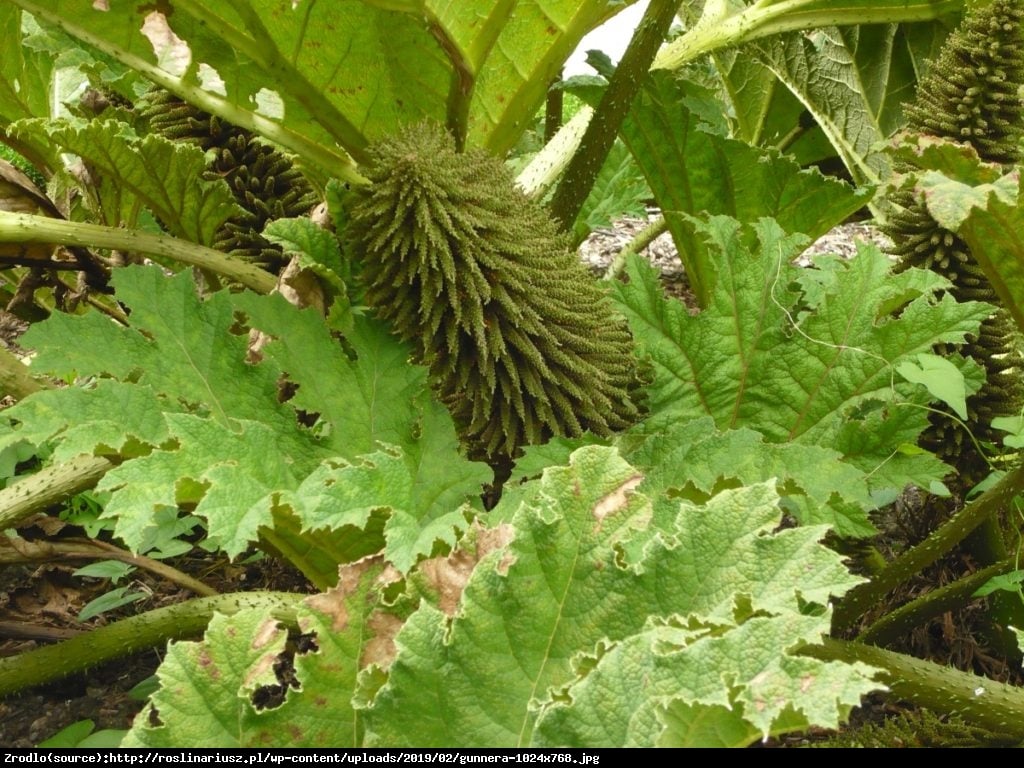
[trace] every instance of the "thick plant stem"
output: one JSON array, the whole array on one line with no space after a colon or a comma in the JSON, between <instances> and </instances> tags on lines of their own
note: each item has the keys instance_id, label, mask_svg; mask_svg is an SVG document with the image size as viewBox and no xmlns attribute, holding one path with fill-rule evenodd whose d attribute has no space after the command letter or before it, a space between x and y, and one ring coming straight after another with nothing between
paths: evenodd
<instances>
[{"instance_id":1,"label":"thick plant stem","mask_svg":"<svg viewBox=\"0 0 1024 768\"><path fill-rule=\"evenodd\" d=\"M679 0L652 0L606 90L584 135L580 148L573 157L551 201L550 208L553 217L564 231L570 230L593 186L599 172L612 147L634 99L641 89L648 70L668 31L679 5Z\"/></svg>"},{"instance_id":2,"label":"thick plant stem","mask_svg":"<svg viewBox=\"0 0 1024 768\"><path fill-rule=\"evenodd\" d=\"M36 380L31 376L28 368L9 351L0 346L0 397L10 397L19 400L29 395L47 388L45 384Z\"/></svg>"},{"instance_id":3,"label":"thick plant stem","mask_svg":"<svg viewBox=\"0 0 1024 768\"><path fill-rule=\"evenodd\" d=\"M0 242L33 243L50 243L139 252L162 257L205 269L235 281L259 293L269 293L276 285L276 278L271 274L253 265L215 250L176 238L133 230L108 227L92 224L66 221L48 217L11 213L0 211Z\"/></svg>"},{"instance_id":4,"label":"thick plant stem","mask_svg":"<svg viewBox=\"0 0 1024 768\"><path fill-rule=\"evenodd\" d=\"M663 69L676 69L709 52L739 45L746 42L786 32L831 26L909 22L933 20L954 12L963 6L963 0L916 0L893 2L850 2L839 4L831 0L760 0L725 18L716 18L710 23L699 23L685 34L668 45L660 52L652 68Z\"/></svg>"},{"instance_id":5,"label":"thick plant stem","mask_svg":"<svg viewBox=\"0 0 1024 768\"><path fill-rule=\"evenodd\" d=\"M1019 661L1021 657L1016 639L1005 627L1024 627L1024 604L1018 596L1004 591L997 591L990 596L988 606L988 626L982 628L983 635L988 645L1008 659ZM971 554L979 565L989 568L1005 562L1009 554L1006 545L1004 532L998 514L988 518L964 540L965 550Z\"/></svg>"},{"instance_id":6,"label":"thick plant stem","mask_svg":"<svg viewBox=\"0 0 1024 768\"><path fill-rule=\"evenodd\" d=\"M0 490L0 530L14 527L27 517L71 496L94 487L108 470L114 468L115 464L106 458L83 455L61 464L47 467L18 481L9 487Z\"/></svg>"},{"instance_id":7,"label":"thick plant stem","mask_svg":"<svg viewBox=\"0 0 1024 768\"><path fill-rule=\"evenodd\" d=\"M579 147L593 114L593 109L585 104L570 120L561 127L555 135L522 171L517 177L516 183L525 194L534 199L540 199L558 179Z\"/></svg>"},{"instance_id":8,"label":"thick plant stem","mask_svg":"<svg viewBox=\"0 0 1024 768\"><path fill-rule=\"evenodd\" d=\"M295 608L306 595L280 592L254 592L250 593L235 593L195 599L151 611L98 628L60 643L6 658L0 659L0 697L12 694L25 688L58 679L100 663L122 657L173 640L200 635L216 612L229 615L247 608L260 608L268 615L288 624L295 624Z\"/></svg>"},{"instance_id":9,"label":"thick plant stem","mask_svg":"<svg viewBox=\"0 0 1024 768\"><path fill-rule=\"evenodd\" d=\"M937 713L958 715L968 722L999 734L1014 738L1024 738L1024 689L999 683L989 679L865 644L826 638L821 645L807 646L800 649L801 654L825 661L858 662L881 669L879 680L887 686L895 697L909 701Z\"/></svg>"},{"instance_id":10,"label":"thick plant stem","mask_svg":"<svg viewBox=\"0 0 1024 768\"><path fill-rule=\"evenodd\" d=\"M545 102L544 137L545 144L550 141L562 126L563 122L563 108L564 94L562 90L556 87L562 78L560 74L553 82L547 94Z\"/></svg>"},{"instance_id":11,"label":"thick plant stem","mask_svg":"<svg viewBox=\"0 0 1024 768\"><path fill-rule=\"evenodd\" d=\"M1006 559L938 589L931 591L887 614L858 635L857 640L864 643L883 646L895 641L926 621L946 611L958 609L968 602L976 591L993 577L1006 573L1014 569L1015 564L1013 559Z\"/></svg>"},{"instance_id":12,"label":"thick plant stem","mask_svg":"<svg viewBox=\"0 0 1024 768\"><path fill-rule=\"evenodd\" d=\"M880 600L892 589L947 553L986 520L990 519L1011 502L1014 496L1024 491L1024 464L1007 474L972 503L966 506L946 523L936 530L923 542L912 548L891 562L888 567L870 581L855 588L846 594L836 608L833 617L833 631L842 631L848 629L875 603Z\"/></svg>"}]
</instances>

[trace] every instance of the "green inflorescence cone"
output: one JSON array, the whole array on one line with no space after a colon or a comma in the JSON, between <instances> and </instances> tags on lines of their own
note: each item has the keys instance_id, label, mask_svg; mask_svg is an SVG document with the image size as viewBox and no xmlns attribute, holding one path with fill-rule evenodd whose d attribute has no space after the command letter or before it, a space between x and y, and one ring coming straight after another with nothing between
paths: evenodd
<instances>
[{"instance_id":1,"label":"green inflorescence cone","mask_svg":"<svg viewBox=\"0 0 1024 768\"><path fill-rule=\"evenodd\" d=\"M909 131L972 144L984 161L1007 164L1019 161L1024 133L1024 106L1020 90L1024 83L1024 8L1018 0L994 0L991 4L970 9L960 28L951 35L945 48L919 86L915 103L906 106ZM950 280L957 299L984 301L998 305L998 297L962 239L939 226L910 191L900 191L891 198L896 208L884 230L895 242L894 253L900 257L900 266L930 268ZM1017 415L1024 397L1021 381L1022 362L1016 329L1007 311L1000 310L982 324L978 335L959 350L983 365L988 378L982 389L969 399L967 428L978 440L994 442L999 438L990 425L993 417ZM921 442L957 467L965 485L972 485L987 476L988 466L964 428L951 418L936 417Z\"/></svg>"},{"instance_id":2,"label":"green inflorescence cone","mask_svg":"<svg viewBox=\"0 0 1024 768\"><path fill-rule=\"evenodd\" d=\"M228 221L218 233L214 245L217 249L262 265L274 271L281 267L283 258L281 249L260 234L269 221L306 215L319 201L316 192L287 155L260 140L251 132L228 123L185 102L166 90L153 88L140 106L139 114L153 132L172 140L192 142L205 151L214 150L208 173L211 178L225 178L245 215Z\"/></svg>"},{"instance_id":3,"label":"green inflorescence cone","mask_svg":"<svg viewBox=\"0 0 1024 768\"><path fill-rule=\"evenodd\" d=\"M371 183L354 191L349 230L355 252L362 255L366 300L404 339L413 343L419 360L428 366L439 392L472 450L489 458L514 455L520 446L541 442L554 435L575 436L587 430L603 436L631 425L639 416L634 398L639 386L631 336L624 320L614 313L604 293L586 271L548 214L515 187L513 177L501 161L479 149L460 154L442 128L422 123L376 145L364 173Z\"/></svg>"}]
</instances>

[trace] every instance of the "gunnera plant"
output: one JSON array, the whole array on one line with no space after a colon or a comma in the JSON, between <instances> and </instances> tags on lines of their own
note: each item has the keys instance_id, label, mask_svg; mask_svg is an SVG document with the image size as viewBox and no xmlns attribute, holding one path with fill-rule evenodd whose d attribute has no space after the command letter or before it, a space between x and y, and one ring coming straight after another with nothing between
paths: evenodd
<instances>
[{"instance_id":1,"label":"gunnera plant","mask_svg":"<svg viewBox=\"0 0 1024 768\"><path fill-rule=\"evenodd\" d=\"M1020 160L1024 118L1021 90L1024 82L1024 9L1019 0L994 0L989 5L972 7L918 87L915 103L905 106L908 131L971 144L982 160L1007 165ZM978 441L998 442L990 423L994 417L1017 415L1022 403L1022 366L1018 335L1009 313L1001 308L983 323L978 334L959 349L984 367L987 377L984 387L967 401L968 419L964 426L949 416L935 416L921 443L958 468L960 487L970 487L988 475L989 465L970 437L971 433ZM894 242L901 268L920 267L934 270L951 281L953 294L960 300L977 300L999 305L998 297L964 241L935 222L922 202L909 190L893 194L894 211L884 229Z\"/></svg>"},{"instance_id":2,"label":"gunnera plant","mask_svg":"<svg viewBox=\"0 0 1024 768\"><path fill-rule=\"evenodd\" d=\"M513 177L500 160L480 149L458 153L450 136L438 125L423 123L405 129L371 148L371 161L362 171L371 183L353 191L348 230L355 253L361 256L367 303L415 348L418 360L428 366L437 389L473 454L497 461L514 456L521 446L541 442L553 436L576 436L587 430L603 436L631 425L639 416L635 396L640 388L630 332L544 209L516 188Z\"/></svg>"},{"instance_id":3,"label":"gunnera plant","mask_svg":"<svg viewBox=\"0 0 1024 768\"><path fill-rule=\"evenodd\" d=\"M214 150L208 168L209 178L225 178L245 215L227 221L217 233L213 248L258 264L272 271L278 271L284 261L280 248L263 237L261 233L267 222L277 219L303 216L320 201L316 191L287 155L259 139L256 135L192 106L164 89L152 88L138 104L138 114L150 131L169 139L190 142L207 151Z\"/></svg>"}]
</instances>

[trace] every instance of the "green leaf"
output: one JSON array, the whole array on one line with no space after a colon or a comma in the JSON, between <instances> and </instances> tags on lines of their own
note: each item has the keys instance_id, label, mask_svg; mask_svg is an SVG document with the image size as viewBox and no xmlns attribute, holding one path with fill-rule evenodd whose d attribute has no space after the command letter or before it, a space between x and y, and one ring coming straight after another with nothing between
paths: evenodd
<instances>
[{"instance_id":1,"label":"green leaf","mask_svg":"<svg viewBox=\"0 0 1024 768\"><path fill-rule=\"evenodd\" d=\"M699 304L707 307L714 285L713 258L706 251L704 241L684 214L727 214L749 223L766 216L776 218L784 231L804 233L814 239L864 205L868 197L867 191L855 191L842 182L827 179L815 170L804 171L790 159L706 131L698 116L686 106L688 99L708 99L708 91L664 72L654 72L648 79L620 133L644 173L658 203L664 212ZM580 91L587 100L596 101L600 91L592 88Z\"/></svg>"},{"instance_id":2,"label":"green leaf","mask_svg":"<svg viewBox=\"0 0 1024 768\"><path fill-rule=\"evenodd\" d=\"M1017 644L1018 649L1024 649L1024 632L1014 627L1008 627L1009 631L1011 632L1014 637Z\"/></svg>"},{"instance_id":3,"label":"green leaf","mask_svg":"<svg viewBox=\"0 0 1024 768\"><path fill-rule=\"evenodd\" d=\"M115 584L124 578L135 570L134 566L128 564L117 560L109 560L92 563L72 571L72 576L100 578L110 579Z\"/></svg>"},{"instance_id":4,"label":"green leaf","mask_svg":"<svg viewBox=\"0 0 1024 768\"><path fill-rule=\"evenodd\" d=\"M726 47L795 30L810 30L838 25L876 24L897 21L921 22L941 18L960 10L961 2L957 0L847 0L841 6L830 0L799 0L793 3L763 2L725 6L718 2L709 4L700 22L686 33L663 47L655 61L654 68L675 68L705 53Z\"/></svg>"},{"instance_id":5,"label":"green leaf","mask_svg":"<svg viewBox=\"0 0 1024 768\"><path fill-rule=\"evenodd\" d=\"M123 464L107 473L96 488L113 492L103 516L117 518L116 532L131 548L141 548L154 522L154 516L160 508L177 508L179 503L196 502L195 513L206 520L210 542L235 557L257 539L260 526L270 525L277 492L298 486L304 465L295 466L297 457L282 450L281 435L264 423L240 421L224 427L215 421L186 414L165 414L175 446Z\"/></svg>"},{"instance_id":6,"label":"green leaf","mask_svg":"<svg viewBox=\"0 0 1024 768\"><path fill-rule=\"evenodd\" d=\"M87 719L77 721L65 727L45 741L40 742L37 746L41 748L48 748L53 749L77 747L83 739L93 732L95 725L94 721Z\"/></svg>"},{"instance_id":7,"label":"green leaf","mask_svg":"<svg viewBox=\"0 0 1024 768\"><path fill-rule=\"evenodd\" d=\"M78 721L67 726L48 739L38 744L39 748L57 749L66 748L87 748L110 749L119 747L123 738L127 731L121 730L104 729L94 732L95 723L89 719Z\"/></svg>"},{"instance_id":8,"label":"green leaf","mask_svg":"<svg viewBox=\"0 0 1024 768\"><path fill-rule=\"evenodd\" d=\"M1010 310L1019 328L1024 330L1024 205L1019 197L1013 206L992 198L985 209L975 208L958 232L968 244L972 255L981 266L1005 307Z\"/></svg>"},{"instance_id":9,"label":"green leaf","mask_svg":"<svg viewBox=\"0 0 1024 768\"><path fill-rule=\"evenodd\" d=\"M272 668L272 660L284 650L288 633L258 609L244 609L229 618L216 614L206 630L204 643L181 642L169 644L165 660L158 672L160 687L124 739L123 746L169 747L187 744L194 747L213 746L220 748L242 746L239 710L251 710L251 705L238 695L242 682L252 687L277 683ZM163 725L154 727L149 713L154 711ZM232 639L241 634L253 642L237 643Z\"/></svg>"},{"instance_id":10,"label":"green leaf","mask_svg":"<svg viewBox=\"0 0 1024 768\"><path fill-rule=\"evenodd\" d=\"M882 400L862 403L856 410L857 419L848 419L840 428L834 446L843 456L844 462L856 467L866 474L876 506L883 506L894 501L909 484L925 488L949 474L951 468L935 456L917 445L918 438L928 425L928 395L922 394L915 398L912 392L907 401L896 407ZM972 394L979 387L984 378L974 365L978 376L971 389Z\"/></svg>"},{"instance_id":11,"label":"green leaf","mask_svg":"<svg viewBox=\"0 0 1024 768\"><path fill-rule=\"evenodd\" d=\"M503 530L478 530L468 548L419 566L416 583L437 594L440 609L425 601L403 624L401 612L383 611L381 599L395 605L390 573L375 559L343 568L338 589L309 599L297 612L303 639L288 651L285 631L258 610L244 610L230 618L214 617L202 643L174 643L158 673L161 685L125 740L125 746L338 746L523 745L595 746L708 744L698 736L709 731L740 745L760 735L816 725L834 727L861 694L876 688L863 665L824 664L791 652L829 632L830 612L822 606L860 581L847 572L838 555L819 544L824 526L780 530L778 498L770 483L725 491L702 506L680 504L672 529L649 544L636 567L624 567L617 550L646 527L651 505L635 488L642 477L610 448L590 446L573 453L568 467L553 468L524 486L513 515ZM283 659L294 668L294 678L277 674Z\"/></svg>"},{"instance_id":12,"label":"green leaf","mask_svg":"<svg viewBox=\"0 0 1024 768\"><path fill-rule=\"evenodd\" d=\"M991 425L994 428L1009 433L1001 440L1007 447L1016 448L1020 448L1024 447L1024 416L1015 416L1011 417L997 417L992 420Z\"/></svg>"},{"instance_id":13,"label":"green leaf","mask_svg":"<svg viewBox=\"0 0 1024 768\"><path fill-rule=\"evenodd\" d=\"M4 4L0 11L0 34L9 44L0 66L0 125L31 117L48 117L50 113L49 97L54 58L46 53L21 44L23 37L22 11L14 4Z\"/></svg>"},{"instance_id":14,"label":"green leaf","mask_svg":"<svg viewBox=\"0 0 1024 768\"><path fill-rule=\"evenodd\" d=\"M792 510L802 524L831 524L841 536L871 536L875 531L866 514L876 506L871 493L867 473L843 461L840 452L821 446L796 443L773 444L765 442L761 434L751 429L743 428L717 432L710 417L700 419L659 425L638 449L628 453L628 459L644 471L645 479L639 490L653 497L666 492L692 499L706 499L729 485L748 485L775 480L780 494L786 496ZM660 529L657 518L652 526L651 536Z\"/></svg>"},{"instance_id":15,"label":"green leaf","mask_svg":"<svg viewBox=\"0 0 1024 768\"><path fill-rule=\"evenodd\" d=\"M696 615L704 626L728 628L759 612L786 638L774 646L775 653L829 628L827 611L807 620L814 628L791 629L804 601L823 604L855 583L835 555L816 543L825 528L809 527L772 533L778 522L777 496L767 484L723 493L701 508L684 505L672 534L651 544L637 570L622 568L615 551L645 526L651 510L647 498L632 490L642 478L611 449L594 446L574 452L569 467L548 470L519 501L512 523L513 543L479 561L463 592L460 606L451 618L423 604L396 637L398 651L387 682L368 712L368 743L377 746L396 743L524 746L537 743L536 726L565 699L556 693L575 678L574 663L586 654L641 633L653 616ZM727 697L740 663L734 656L714 671L716 696ZM591 744L559 730L553 736L541 729L543 742L576 745ZM850 687L862 692L872 687L858 670L851 670ZM625 702L647 699L642 686L631 690ZM499 696L481 696L483 691L501 691Z\"/></svg>"},{"instance_id":16,"label":"green leaf","mask_svg":"<svg viewBox=\"0 0 1024 768\"><path fill-rule=\"evenodd\" d=\"M974 209L985 209L990 197L1011 206L1015 203L1018 191L1018 179L1016 173L1004 175L992 183L984 183L972 186L951 180L941 173L934 171L926 171L918 178L918 188L923 195L929 215L944 228L954 232L959 230Z\"/></svg>"},{"instance_id":17,"label":"green leaf","mask_svg":"<svg viewBox=\"0 0 1024 768\"><path fill-rule=\"evenodd\" d=\"M892 143L891 150L894 157L905 162L915 168L925 171L934 171L953 180L972 187L997 183L1004 176L1005 170L1000 164L982 161L976 148L969 143L959 143L946 138L917 134L902 134Z\"/></svg>"},{"instance_id":18,"label":"green leaf","mask_svg":"<svg viewBox=\"0 0 1024 768\"><path fill-rule=\"evenodd\" d=\"M208 181L204 179L206 164L203 152L197 147L151 135L140 140L127 124L111 120L64 120L44 123L28 122L14 127L16 134L41 129L65 151L79 155L101 174L116 179L155 214L172 234L202 245L211 246L218 228L228 219L241 212L226 182L222 180Z\"/></svg>"},{"instance_id":19,"label":"green leaf","mask_svg":"<svg viewBox=\"0 0 1024 768\"><path fill-rule=\"evenodd\" d=\"M1020 166L1014 166L1007 174L1002 167L982 162L973 149L962 145L912 136L897 147L900 156L926 171L920 177L919 186L931 214L940 225L958 234L967 244L974 259L981 266L1004 306L1009 310L1019 328L1024 329L1024 239L1020 234L1024 219L1024 201L1021 197Z\"/></svg>"},{"instance_id":20,"label":"green leaf","mask_svg":"<svg viewBox=\"0 0 1024 768\"><path fill-rule=\"evenodd\" d=\"M389 516L384 530L387 559L402 573L408 572L419 556L429 555L438 540L454 547L457 529L465 529L467 514L471 511L463 500L479 491L491 474L484 464L459 461L454 436L447 450L417 451L409 455L394 447L364 455L354 464L326 462L309 476L298 489L292 502L305 529L338 528L344 525L365 526L373 510L384 510Z\"/></svg>"},{"instance_id":21,"label":"green leaf","mask_svg":"<svg viewBox=\"0 0 1024 768\"><path fill-rule=\"evenodd\" d=\"M83 607L78 615L78 621L83 622L101 614L146 598L146 593L137 590L132 591L130 587L118 587L92 600Z\"/></svg>"},{"instance_id":22,"label":"green leaf","mask_svg":"<svg viewBox=\"0 0 1024 768\"><path fill-rule=\"evenodd\" d=\"M266 366L245 365L247 338L231 332L234 320L229 293L220 292L201 302L193 289L191 275L185 272L169 278L157 267L137 267L118 271L113 280L119 299L132 309L131 327L118 326L96 312L80 317L54 314L47 323L34 326L24 338L27 345L42 347L34 365L38 370L60 374L75 372L80 375L106 373L121 379L131 378L171 400L196 408L225 426L231 418L262 420L279 425L286 439L295 429L286 409L269 406L277 400L277 372Z\"/></svg>"},{"instance_id":23,"label":"green leaf","mask_svg":"<svg viewBox=\"0 0 1024 768\"><path fill-rule=\"evenodd\" d=\"M287 256L298 255L305 257L310 266L317 265L339 275L343 275L340 246L334 234L316 225L308 217L307 218L281 219L270 222L262 233L267 240L280 246Z\"/></svg>"},{"instance_id":24,"label":"green leaf","mask_svg":"<svg viewBox=\"0 0 1024 768\"><path fill-rule=\"evenodd\" d=\"M594 229L607 226L620 217L627 216L646 218L645 201L651 197L651 193L635 161L621 142L616 142L605 161L590 193L581 210L574 227L574 234L577 241L582 241Z\"/></svg>"},{"instance_id":25,"label":"green leaf","mask_svg":"<svg viewBox=\"0 0 1024 768\"><path fill-rule=\"evenodd\" d=\"M689 628L659 627L634 635L601 658L595 668L566 690L572 704L551 707L539 722L540 745L551 747L568 743L599 747L634 747L641 746L704 747L703 730L736 731L740 719L750 727L746 733L733 734L732 739L748 738L736 745L745 745L757 737L767 738L779 720L786 719L792 727L801 721L828 728L837 728L865 693L880 686L871 682L871 669L864 665L851 666L825 663L791 653L798 644L816 642L826 630L818 617L794 616L785 618L754 618L720 636L713 628L698 633ZM705 720L700 731L684 733L666 727L664 708L679 702L699 711ZM794 724L793 709L800 714Z\"/></svg>"},{"instance_id":26,"label":"green leaf","mask_svg":"<svg viewBox=\"0 0 1024 768\"><path fill-rule=\"evenodd\" d=\"M936 301L931 295L945 286L943 279L911 270L893 276L890 261L873 246L861 246L855 259L820 258L815 269L799 269L788 264L802 242L766 220L749 229L721 216L697 225L714 255L718 286L711 306L692 317L680 301L664 298L655 271L635 258L626 265L630 283L613 286L620 309L629 321L640 346L650 356L655 376L649 394L650 414L674 413L683 419L710 414L719 430L746 426L763 433L770 442L800 441L830 447L853 406L870 400L907 401L912 387L893 381L893 367L907 357L930 351L937 341L960 342L991 312L986 304L956 302L949 294ZM898 317L892 315L894 298L904 306Z\"/></svg>"},{"instance_id":27,"label":"green leaf","mask_svg":"<svg viewBox=\"0 0 1024 768\"><path fill-rule=\"evenodd\" d=\"M330 452L350 460L375 450L380 442L404 446L417 439L421 414L429 423L438 425L437 439L446 440L453 431L443 406L430 399L425 369L409 365L409 349L394 337L383 324L364 318L358 320L346 339L359 353L355 360L349 359L340 343L332 338L322 318L313 310L297 310L279 295L264 297L246 293L232 297L233 306L246 314L251 325L275 338L264 350L265 357L278 365L299 388L291 402L294 407L320 416L325 425L323 441ZM422 439L432 440L436 435L428 432ZM446 426L449 435L442 434Z\"/></svg>"},{"instance_id":28,"label":"green leaf","mask_svg":"<svg viewBox=\"0 0 1024 768\"><path fill-rule=\"evenodd\" d=\"M298 153L330 175L354 175L346 151L361 161L366 145L403 125L426 119L447 124L472 145L485 145L503 155L527 126L521 115L534 113L561 66L585 33L610 14L605 0L556 0L542 5L530 2L493 4L399 3L317 3L282 6L274 0L244 0L215 6L192 2L176 4L172 15L155 9L141 18L135 14L90 9L71 11L59 0L15 0L15 4L55 24L210 112L263 134Z\"/></svg>"},{"instance_id":29,"label":"green leaf","mask_svg":"<svg viewBox=\"0 0 1024 768\"><path fill-rule=\"evenodd\" d=\"M116 729L102 729L87 736L78 743L77 747L81 748L102 749L108 749L119 748L127 732L126 730Z\"/></svg>"},{"instance_id":30,"label":"green leaf","mask_svg":"<svg viewBox=\"0 0 1024 768\"><path fill-rule=\"evenodd\" d=\"M170 437L161 412L175 410L175 405L159 398L150 387L103 379L86 388L77 386L40 392L19 402L4 412L5 417L21 424L19 428L0 436L0 447L24 440L36 446L60 436L53 453L55 461L65 461L83 453L116 452L126 456L134 454L133 443L159 445ZM28 338L42 339L42 335L34 334Z\"/></svg>"},{"instance_id":31,"label":"green leaf","mask_svg":"<svg viewBox=\"0 0 1024 768\"><path fill-rule=\"evenodd\" d=\"M409 351L378 322L356 317L346 341L351 358L330 334L321 315L292 306L278 296L216 294L200 302L186 273L168 279L159 269L131 268L118 271L115 282L120 300L131 310L130 327L116 325L96 314L79 317L57 314L27 335L25 342L43 347L35 362L37 369L113 375L124 381L101 380L92 390L70 388L41 393L4 412L20 422L20 427L0 436L0 444L64 440L57 453L131 449L126 460L105 476L98 488L112 492L103 516L116 520L115 531L134 549L160 548L165 555L183 544L174 540L194 524L195 518L178 517L179 504L195 505L195 514L207 522L209 543L237 556L261 536L272 536L273 546L325 586L335 581L338 562L365 555L384 540L385 553L406 571L418 556L429 554L437 541L454 544L455 530L465 527L466 500L476 498L491 475L488 466L464 459L448 412L432 398L423 368L408 365ZM242 310L252 326L271 335L258 365L246 362L250 344L237 312ZM341 510L324 506L338 501L337 480L352 481L350 506ZM284 372L299 389L291 401L279 402L278 383ZM393 483L381 497L369 501L365 494L378 485L385 466ZM319 415L318 429L311 430L298 421L298 410ZM394 446L392 454L380 453L381 442Z\"/></svg>"},{"instance_id":32,"label":"green leaf","mask_svg":"<svg viewBox=\"0 0 1024 768\"><path fill-rule=\"evenodd\" d=\"M961 419L967 419L966 386L963 375L953 363L945 358L929 353L918 353L915 360L905 360L896 366L896 371L908 381L924 385L935 398L949 405Z\"/></svg>"},{"instance_id":33,"label":"green leaf","mask_svg":"<svg viewBox=\"0 0 1024 768\"><path fill-rule=\"evenodd\" d=\"M981 587L976 590L972 595L974 597L983 597L998 591L1005 591L1017 594L1022 594L1022 583L1024 583L1024 571L1020 570L1016 570L1011 572L992 577Z\"/></svg>"},{"instance_id":34,"label":"green leaf","mask_svg":"<svg viewBox=\"0 0 1024 768\"><path fill-rule=\"evenodd\" d=\"M810 33L796 32L754 44L751 48L758 53L760 59L797 98L812 115L858 184L879 183L889 177L889 163L881 142L902 125L901 103L912 96L916 78L915 46L908 36L907 25L887 24L822 28ZM934 23L925 26L940 37L945 33L941 25Z\"/></svg>"},{"instance_id":35,"label":"green leaf","mask_svg":"<svg viewBox=\"0 0 1024 768\"><path fill-rule=\"evenodd\" d=\"M457 71L467 68L475 75L476 83L468 114L468 144L485 146L498 155L506 154L527 126L522 116L534 114L542 102L550 84L586 32L626 6L611 6L603 0L554 0L546 3L518 2L513 5L481 3L470 6L431 1L426 4L461 54L451 59Z\"/></svg>"}]
</instances>

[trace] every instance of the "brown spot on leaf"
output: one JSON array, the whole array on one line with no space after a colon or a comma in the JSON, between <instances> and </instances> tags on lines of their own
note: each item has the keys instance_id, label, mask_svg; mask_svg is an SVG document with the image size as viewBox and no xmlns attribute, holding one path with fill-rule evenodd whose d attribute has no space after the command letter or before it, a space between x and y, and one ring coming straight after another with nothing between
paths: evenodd
<instances>
[{"instance_id":1,"label":"brown spot on leaf","mask_svg":"<svg viewBox=\"0 0 1024 768\"><path fill-rule=\"evenodd\" d=\"M630 494L643 480L643 475L637 474L628 479L612 492L600 499L594 507L592 513L597 522L598 531L603 521L607 516L620 510L626 506Z\"/></svg>"},{"instance_id":2,"label":"brown spot on leaf","mask_svg":"<svg viewBox=\"0 0 1024 768\"><path fill-rule=\"evenodd\" d=\"M258 650L273 642L279 633L279 627L276 621L272 620L265 620L257 630L252 641L252 648Z\"/></svg>"},{"instance_id":3,"label":"brown spot on leaf","mask_svg":"<svg viewBox=\"0 0 1024 768\"><path fill-rule=\"evenodd\" d=\"M199 666L205 671L211 680L218 680L221 676L221 672L212 659L209 654L209 649L205 647L201 647L197 661Z\"/></svg>"},{"instance_id":4,"label":"brown spot on leaf","mask_svg":"<svg viewBox=\"0 0 1024 768\"><path fill-rule=\"evenodd\" d=\"M485 529L474 523L471 536L467 537L468 544L464 544L447 556L429 559L421 563L420 568L428 583L437 596L439 608L449 616L453 616L457 610L465 586L478 562L489 553L507 545L512 537L512 528L505 524L492 529ZM499 573L506 573L514 558L507 554L498 564Z\"/></svg>"},{"instance_id":5,"label":"brown spot on leaf","mask_svg":"<svg viewBox=\"0 0 1024 768\"><path fill-rule=\"evenodd\" d=\"M806 693L811 687L815 681L815 677L811 675L808 675L801 678L801 682L800 689L801 693Z\"/></svg>"},{"instance_id":6,"label":"brown spot on leaf","mask_svg":"<svg viewBox=\"0 0 1024 768\"><path fill-rule=\"evenodd\" d=\"M280 658L277 654L271 654L267 653L260 657L257 662L251 666L245 677L245 681L246 687L257 685L268 678L268 673L273 671L275 662ZM262 687L270 687L268 686L259 686Z\"/></svg>"},{"instance_id":7,"label":"brown spot on leaf","mask_svg":"<svg viewBox=\"0 0 1024 768\"><path fill-rule=\"evenodd\" d=\"M370 615L367 622L371 637L365 645L360 660L360 667L364 668L371 665L376 665L386 670L395 658L397 651L394 638L404 624L403 620L393 614L377 611Z\"/></svg>"},{"instance_id":8,"label":"brown spot on leaf","mask_svg":"<svg viewBox=\"0 0 1024 768\"><path fill-rule=\"evenodd\" d=\"M183 76L191 63L191 51L187 43L172 30L168 21L169 14L161 7L162 3L157 3L158 10L151 11L145 18L140 31L149 41L152 47L155 58L161 62L161 66L171 74L177 76Z\"/></svg>"},{"instance_id":9,"label":"brown spot on leaf","mask_svg":"<svg viewBox=\"0 0 1024 768\"><path fill-rule=\"evenodd\" d=\"M370 556L349 564L339 567L339 581L336 587L320 594L309 597L305 601L307 605L330 618L331 622L331 629L336 632L343 632L349 624L348 608L345 604L346 599L357 591L362 580L364 574L372 568L379 567L382 561L381 556Z\"/></svg>"},{"instance_id":10,"label":"brown spot on leaf","mask_svg":"<svg viewBox=\"0 0 1024 768\"><path fill-rule=\"evenodd\" d=\"M280 275L275 291L280 293L290 303L299 308L313 307L325 316L327 302L322 284L316 274L304 267L299 257L292 258Z\"/></svg>"}]
</instances>

